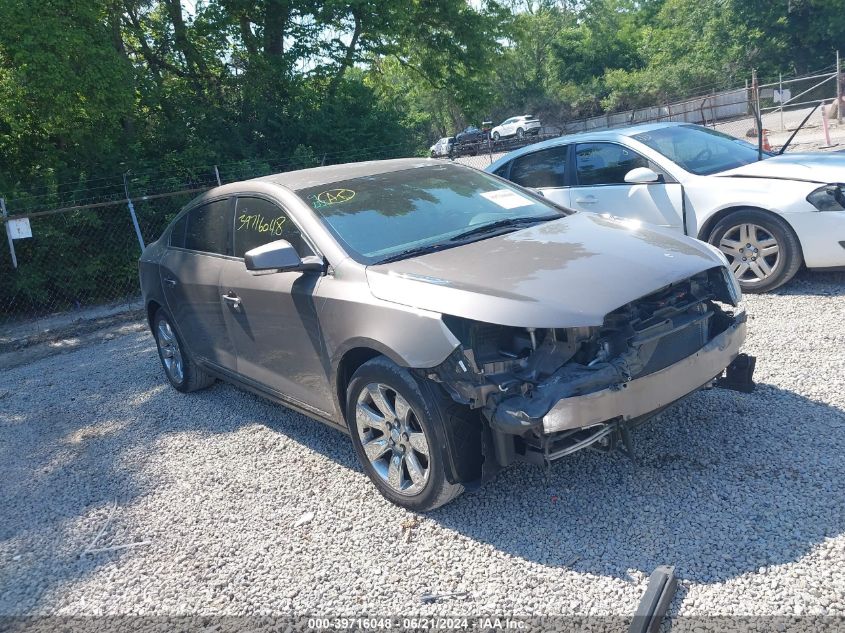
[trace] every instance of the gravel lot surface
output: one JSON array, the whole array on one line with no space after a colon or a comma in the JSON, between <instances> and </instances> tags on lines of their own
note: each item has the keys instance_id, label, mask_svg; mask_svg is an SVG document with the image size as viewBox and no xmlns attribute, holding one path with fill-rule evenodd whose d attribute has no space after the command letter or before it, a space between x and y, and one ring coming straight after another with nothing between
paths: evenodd
<instances>
[{"instance_id":1,"label":"gravel lot surface","mask_svg":"<svg viewBox=\"0 0 845 633\"><path fill-rule=\"evenodd\" d=\"M166 385L149 332L131 332L4 371L0 400L0 614L632 614L656 565L673 564L682 583L672 607L674 614L845 614L845 274L804 274L774 295L747 297L751 334L745 350L758 356L758 390L751 395L719 390L698 393L637 431L633 437L640 461L585 452L556 463L547 478L540 469L520 465L429 516L417 517L384 501L367 481L345 435L222 383L186 397ZM423 605L422 594L467 591L466 596Z\"/></svg>"}]
</instances>

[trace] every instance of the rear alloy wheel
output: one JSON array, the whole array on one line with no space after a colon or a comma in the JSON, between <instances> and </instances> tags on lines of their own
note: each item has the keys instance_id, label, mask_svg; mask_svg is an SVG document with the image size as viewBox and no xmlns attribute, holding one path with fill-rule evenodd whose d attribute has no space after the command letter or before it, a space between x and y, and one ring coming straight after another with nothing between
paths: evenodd
<instances>
[{"instance_id":1,"label":"rear alloy wheel","mask_svg":"<svg viewBox=\"0 0 845 633\"><path fill-rule=\"evenodd\" d=\"M523 128L518 128L516 134L517 137L521 139L522 138L524 137L525 133Z\"/></svg>"},{"instance_id":2,"label":"rear alloy wheel","mask_svg":"<svg viewBox=\"0 0 845 633\"><path fill-rule=\"evenodd\" d=\"M184 366L183 359L180 347L173 330L169 322L166 318L160 318L158 322L156 330L156 338L162 364L168 377L172 383L181 384L184 380Z\"/></svg>"},{"instance_id":3,"label":"rear alloy wheel","mask_svg":"<svg viewBox=\"0 0 845 633\"><path fill-rule=\"evenodd\" d=\"M165 371L165 375L172 386L181 392L189 392L198 390L209 386L215 382L215 378L204 371L196 364L186 351L182 342L171 323L169 316L162 308L156 312L153 322L153 332L156 342L161 363Z\"/></svg>"},{"instance_id":4,"label":"rear alloy wheel","mask_svg":"<svg viewBox=\"0 0 845 633\"><path fill-rule=\"evenodd\" d=\"M711 233L709 241L723 252L728 260L732 271L744 292L759 293L770 291L786 283L796 274L802 263L800 246L794 234L785 221L774 215L760 210L750 209L732 213L718 223Z\"/></svg>"},{"instance_id":5,"label":"rear alloy wheel","mask_svg":"<svg viewBox=\"0 0 845 633\"><path fill-rule=\"evenodd\" d=\"M443 439L445 422L458 426L465 423L454 402L438 390L440 385L431 384L383 357L376 357L360 366L350 381L347 393L346 416L354 448L366 473L384 497L398 505L417 512L426 512L449 502L464 491L463 485L447 481L446 466L449 451ZM466 456L451 455L453 461Z\"/></svg>"}]
</instances>

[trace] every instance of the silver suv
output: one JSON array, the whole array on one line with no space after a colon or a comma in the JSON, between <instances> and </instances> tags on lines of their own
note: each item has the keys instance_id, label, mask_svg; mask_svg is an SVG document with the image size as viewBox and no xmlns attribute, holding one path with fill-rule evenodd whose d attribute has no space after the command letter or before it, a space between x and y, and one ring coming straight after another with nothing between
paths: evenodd
<instances>
[{"instance_id":1,"label":"silver suv","mask_svg":"<svg viewBox=\"0 0 845 633\"><path fill-rule=\"evenodd\" d=\"M745 337L745 314L736 309L740 293L721 253L706 244L649 227L592 214L573 213L507 181L464 166L423 159L404 159L301 170L217 187L192 201L140 258L140 276L147 313L167 379L179 391L190 392L224 379L349 433L364 469L385 498L418 512L433 509L517 460L545 464L587 446L607 448L626 443L629 429L676 400L715 381L737 356Z\"/></svg>"}]
</instances>

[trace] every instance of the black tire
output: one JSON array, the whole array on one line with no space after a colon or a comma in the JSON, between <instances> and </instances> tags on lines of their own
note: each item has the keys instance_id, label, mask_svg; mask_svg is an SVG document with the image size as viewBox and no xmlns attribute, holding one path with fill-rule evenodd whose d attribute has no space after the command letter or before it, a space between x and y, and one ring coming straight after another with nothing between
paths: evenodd
<instances>
[{"instance_id":1,"label":"black tire","mask_svg":"<svg viewBox=\"0 0 845 633\"><path fill-rule=\"evenodd\" d=\"M763 210L749 208L732 212L718 222L713 228L708 238L708 242L723 250L736 273L736 266L757 265L761 262L771 270L766 277L755 279L756 271L748 269L742 271L738 279L743 293L764 293L776 289L791 280L803 264L803 259L800 244L796 235L786 221L774 214ZM737 241L742 236L741 229L742 225L753 225L760 241L767 243L774 239L778 249L776 256L763 256L760 249L748 251L745 244L741 244L744 252L733 254L725 250L728 246L721 246L726 237L732 241ZM741 261L740 257L748 257Z\"/></svg>"},{"instance_id":2,"label":"black tire","mask_svg":"<svg viewBox=\"0 0 845 633\"><path fill-rule=\"evenodd\" d=\"M216 379L199 367L189 354L170 317L163 308L158 308L153 320L153 334L156 341L160 360L167 379L174 388L181 392L186 393L206 388L214 383ZM168 366L166 358L168 351L172 351L172 345L176 346L181 359L181 379ZM173 336L173 343L168 345L162 330L163 323Z\"/></svg>"},{"instance_id":3,"label":"black tire","mask_svg":"<svg viewBox=\"0 0 845 633\"><path fill-rule=\"evenodd\" d=\"M500 138L500 134L498 132L494 132L492 136L493 140L497 142L498 142Z\"/></svg>"},{"instance_id":4,"label":"black tire","mask_svg":"<svg viewBox=\"0 0 845 633\"><path fill-rule=\"evenodd\" d=\"M518 128L516 132L516 133L517 138L521 138L520 139L524 137L525 133L523 128Z\"/></svg>"},{"instance_id":5,"label":"black tire","mask_svg":"<svg viewBox=\"0 0 845 633\"><path fill-rule=\"evenodd\" d=\"M346 416L354 449L367 475L382 495L391 502L414 512L427 512L452 501L464 491L464 486L458 483L448 483L446 472L447 460L458 461L462 455L450 455L445 436L445 424L465 422L468 410L450 399L438 385L417 377L405 368L401 368L385 357L377 357L366 362L354 373L347 389ZM397 491L385 480L365 453L356 415L359 399L369 386L374 384L383 385L406 401L410 407L414 421L425 436L428 450L427 463L427 480L419 491L407 494ZM390 462L395 453L388 450L383 458ZM410 483L410 471L404 470L407 475Z\"/></svg>"}]
</instances>

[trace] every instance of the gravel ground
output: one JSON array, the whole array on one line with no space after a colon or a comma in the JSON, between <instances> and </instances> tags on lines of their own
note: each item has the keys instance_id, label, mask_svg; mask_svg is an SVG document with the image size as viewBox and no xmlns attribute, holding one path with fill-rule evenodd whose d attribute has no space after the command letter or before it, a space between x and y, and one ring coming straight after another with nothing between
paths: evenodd
<instances>
[{"instance_id":1,"label":"gravel ground","mask_svg":"<svg viewBox=\"0 0 845 633\"><path fill-rule=\"evenodd\" d=\"M640 462L585 452L556 463L548 476L532 466L514 467L489 484L422 518L386 503L366 480L345 435L222 383L187 397L166 386L150 334L132 332L5 371L0 397L0 614L488 614L632 614L652 572L660 564L673 564L682 583L671 610L679 615L845 614L845 325L845 274L803 274L779 293L747 298L751 329L746 350L758 356L758 390L749 395L719 390L698 393L637 431L633 438ZM421 594L466 590L467 596L423 605ZM297 525L304 513L313 513L313 520Z\"/></svg>"}]
</instances>

